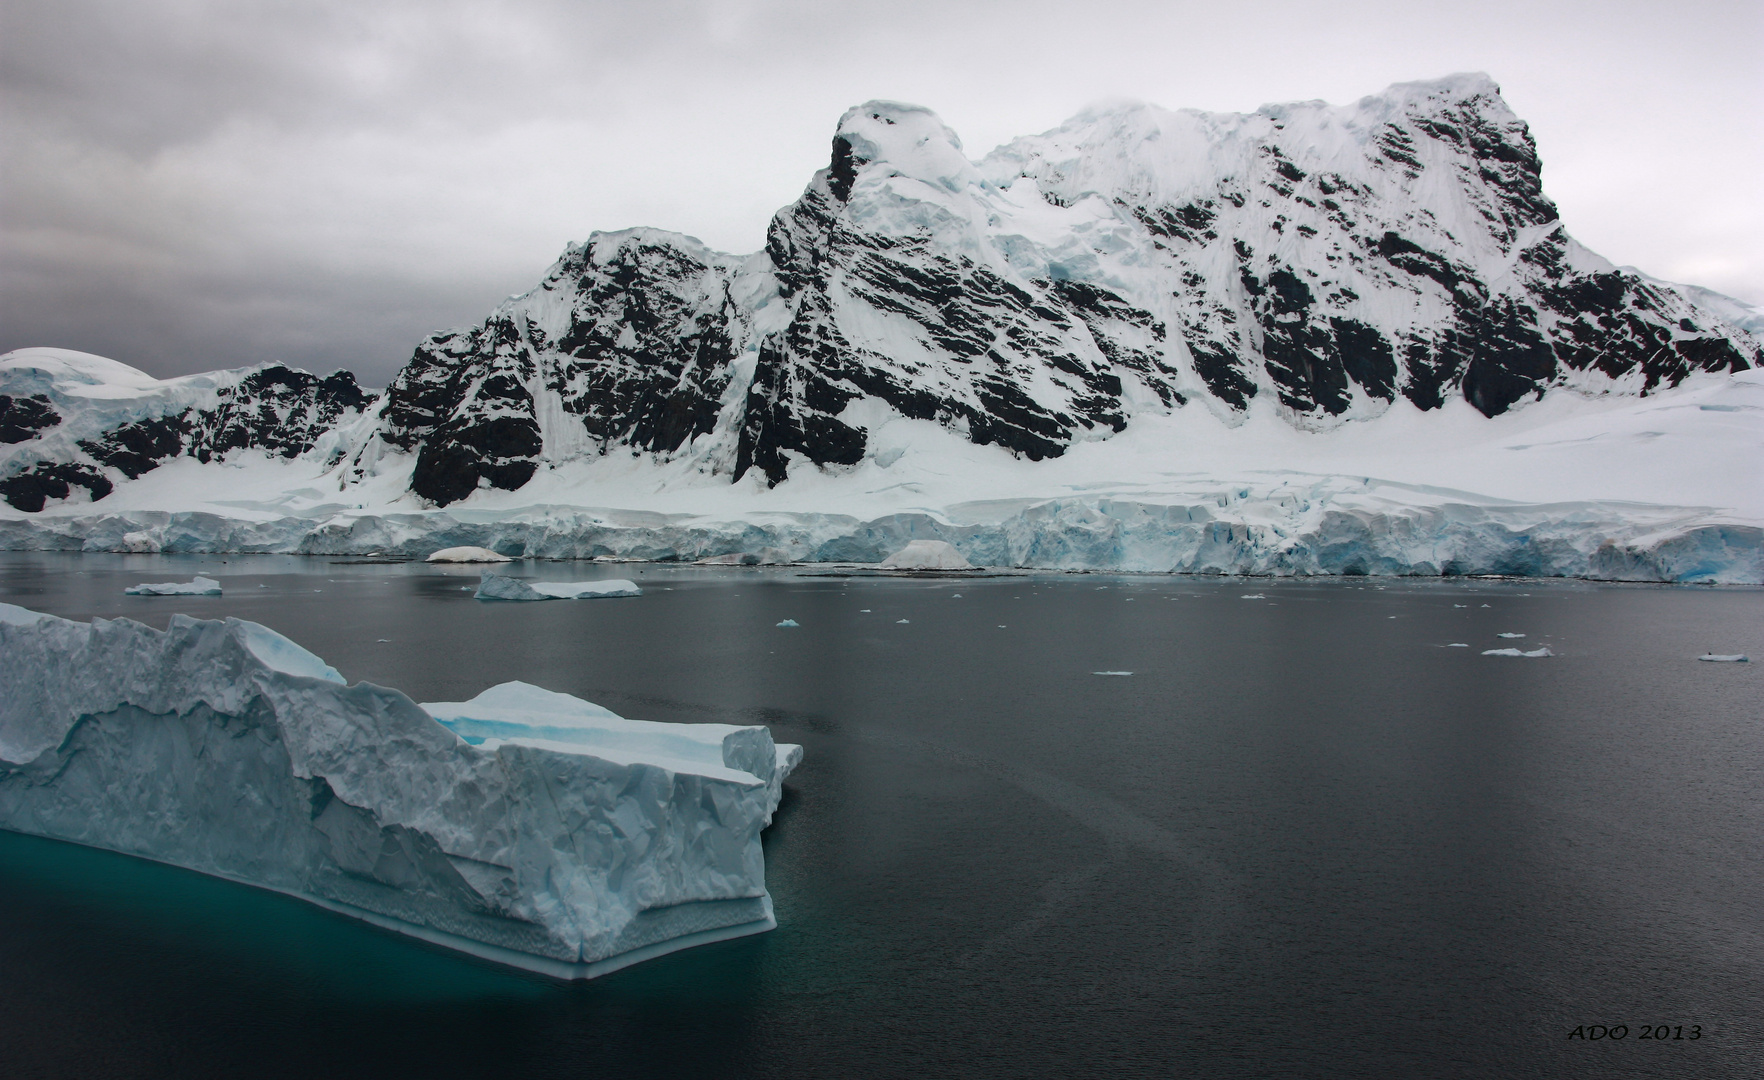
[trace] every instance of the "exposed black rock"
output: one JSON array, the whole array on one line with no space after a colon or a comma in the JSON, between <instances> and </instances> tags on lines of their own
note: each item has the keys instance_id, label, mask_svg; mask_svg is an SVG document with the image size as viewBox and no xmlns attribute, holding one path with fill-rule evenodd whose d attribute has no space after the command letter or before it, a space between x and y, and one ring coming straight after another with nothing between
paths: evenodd
<instances>
[{"instance_id":1,"label":"exposed black rock","mask_svg":"<svg viewBox=\"0 0 1764 1080\"><path fill-rule=\"evenodd\" d=\"M24 471L0 481L0 495L8 504L21 511L32 513L40 512L49 500L64 500L71 494L71 486L84 486L93 500L101 499L111 493L114 485L107 477L89 466L80 464L42 462Z\"/></svg>"},{"instance_id":2,"label":"exposed black rock","mask_svg":"<svg viewBox=\"0 0 1764 1080\"><path fill-rule=\"evenodd\" d=\"M40 394L29 397L15 397L0 393L0 443L13 444L24 442L36 437L41 431L58 425L61 421L60 415L56 413L47 397Z\"/></svg>"}]
</instances>

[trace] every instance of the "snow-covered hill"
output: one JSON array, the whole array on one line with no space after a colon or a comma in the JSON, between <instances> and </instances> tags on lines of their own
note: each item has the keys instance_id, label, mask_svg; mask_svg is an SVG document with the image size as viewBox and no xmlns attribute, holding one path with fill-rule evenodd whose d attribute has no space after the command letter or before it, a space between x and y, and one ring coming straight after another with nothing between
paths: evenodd
<instances>
[{"instance_id":1,"label":"snow-covered hill","mask_svg":"<svg viewBox=\"0 0 1764 1080\"><path fill-rule=\"evenodd\" d=\"M616 451L689 459L705 474L737 479L756 469L776 484L801 466L849 467L878 452L872 432L886 416L930 420L969 439L1038 461L1194 400L1233 423L1257 396L1273 399L1291 424L1313 430L1380 416L1399 397L1427 410L1460 396L1491 417L1553 390L1630 394L1678 384L1691 371L1735 371L1758 365L1761 346L1716 303L1612 265L1575 243L1544 193L1532 138L1484 75L1395 86L1345 108L1307 102L1229 116L1134 105L1086 113L1047 134L1017 140L972 163L937 116L920 107L872 101L841 118L829 166L773 221L765 251L744 259L711 252L686 236L644 229L598 235L568 249L537 289L506 302L480 326L432 337L390 387L384 442L417 455L412 489L440 506L471 495L481 485L518 489L544 464Z\"/></svg>"},{"instance_id":2,"label":"snow-covered hill","mask_svg":"<svg viewBox=\"0 0 1764 1080\"><path fill-rule=\"evenodd\" d=\"M930 111L874 101L841 118L829 164L772 223L765 250L745 257L715 253L687 236L647 229L595 234L478 325L428 338L381 398L370 400L350 380L265 368L159 382L107 361L36 349L0 359L1 546L153 550L412 551L459 542L524 554L697 557L773 548L807 559L879 559L912 538L949 540L976 563L1263 573L1558 573L1674 580L1764 580L1764 406L1757 310L1728 297L1616 267L1576 244L1543 191L1535 146L1485 75L1396 86L1346 107L1307 102L1229 116L1135 105L1096 110L974 161Z\"/></svg>"}]
</instances>

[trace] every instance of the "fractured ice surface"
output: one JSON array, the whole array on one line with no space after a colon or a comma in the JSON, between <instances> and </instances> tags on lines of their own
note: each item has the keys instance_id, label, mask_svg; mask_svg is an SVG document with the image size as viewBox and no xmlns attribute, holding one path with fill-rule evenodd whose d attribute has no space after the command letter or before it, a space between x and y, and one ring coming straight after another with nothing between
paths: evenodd
<instances>
[{"instance_id":1,"label":"fractured ice surface","mask_svg":"<svg viewBox=\"0 0 1764 1080\"><path fill-rule=\"evenodd\" d=\"M1508 648L1483 651L1482 655L1489 656L1518 657L1533 658L1546 657L1554 655L1548 647L1544 646L1532 651L1523 651L1517 648Z\"/></svg>"},{"instance_id":2,"label":"fractured ice surface","mask_svg":"<svg viewBox=\"0 0 1764 1080\"><path fill-rule=\"evenodd\" d=\"M783 779L800 759L800 747L776 746L765 726L649 723L624 719L592 703L517 682L494 687L468 702L419 706L397 691L362 683L350 686L320 658L263 626L239 620L204 621L177 614L164 632L130 620L74 622L0 603L0 827L120 851L294 895L383 926L499 961L563 977L590 977L678 948L773 928L759 835L778 805Z\"/></svg>"},{"instance_id":3,"label":"fractured ice surface","mask_svg":"<svg viewBox=\"0 0 1764 1080\"><path fill-rule=\"evenodd\" d=\"M535 601L546 600L641 596L641 590L631 580L617 579L582 582L562 582L530 581L484 571L475 595L480 600Z\"/></svg>"},{"instance_id":4,"label":"fractured ice surface","mask_svg":"<svg viewBox=\"0 0 1764 1080\"><path fill-rule=\"evenodd\" d=\"M169 595L222 595L222 587L217 580L197 575L190 583L152 583L135 585L124 590L125 594L158 596Z\"/></svg>"}]
</instances>

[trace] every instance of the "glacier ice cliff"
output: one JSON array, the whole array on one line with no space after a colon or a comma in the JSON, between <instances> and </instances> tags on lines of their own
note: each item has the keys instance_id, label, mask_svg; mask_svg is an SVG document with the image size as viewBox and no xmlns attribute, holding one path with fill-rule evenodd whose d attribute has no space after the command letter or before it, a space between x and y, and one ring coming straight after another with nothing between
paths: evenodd
<instances>
[{"instance_id":1,"label":"glacier ice cliff","mask_svg":"<svg viewBox=\"0 0 1764 1080\"><path fill-rule=\"evenodd\" d=\"M565 979L591 977L676 949L775 927L759 836L778 805L783 779L800 759L800 747L776 745L765 727L633 722L585 701L518 683L495 687L469 702L420 706L395 690L345 680L321 659L263 626L235 619L202 622L179 614L163 632L126 619L78 623L0 603L0 827L123 852L282 892L413 936Z\"/></svg>"}]
</instances>

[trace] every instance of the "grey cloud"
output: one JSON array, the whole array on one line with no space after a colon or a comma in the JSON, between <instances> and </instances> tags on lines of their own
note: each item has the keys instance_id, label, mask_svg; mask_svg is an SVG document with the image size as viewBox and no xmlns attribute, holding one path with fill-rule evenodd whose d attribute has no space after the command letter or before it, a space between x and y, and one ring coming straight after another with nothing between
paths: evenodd
<instances>
[{"instance_id":1,"label":"grey cloud","mask_svg":"<svg viewBox=\"0 0 1764 1080\"><path fill-rule=\"evenodd\" d=\"M10 0L0 12L0 350L51 344L99 352L163 375L273 360L319 369L342 365L383 383L426 332L479 319L505 294L533 285L567 240L640 223L689 232L726 251L757 249L770 213L791 200L825 159L832 125L846 106L876 96L918 101L940 111L976 156L1003 139L1051 127L1096 97L1133 96L1175 107L1242 109L1292 97L1349 100L1391 82L1467 69L1491 70L1540 139L1548 188L1574 232L1606 256L1764 302L1764 230L1750 185L1764 159L1757 128L1756 4L1716 3L1663 13L1651 5L1365 3L1345 12L1299 2L1257 4L982 2L511 2L257 3L211 0Z\"/></svg>"}]
</instances>

